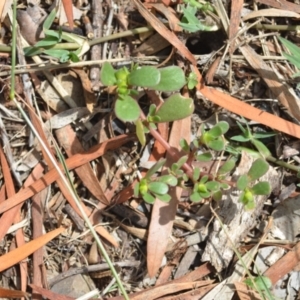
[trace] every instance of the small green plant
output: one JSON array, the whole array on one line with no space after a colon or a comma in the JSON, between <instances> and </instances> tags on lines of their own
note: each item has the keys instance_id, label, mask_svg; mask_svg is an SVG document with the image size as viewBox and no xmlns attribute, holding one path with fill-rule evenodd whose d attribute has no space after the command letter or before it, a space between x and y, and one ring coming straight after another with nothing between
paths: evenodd
<instances>
[{"instance_id":1,"label":"small green plant","mask_svg":"<svg viewBox=\"0 0 300 300\"><path fill-rule=\"evenodd\" d=\"M211 26L203 24L196 16L198 9L197 7L188 5L186 8L183 8L183 16L180 23L179 24L183 29L189 32L206 31L215 31L219 29L216 25ZM202 5L199 3L197 4L201 5L201 10L210 10L211 6L209 3Z\"/></svg>"},{"instance_id":2,"label":"small green plant","mask_svg":"<svg viewBox=\"0 0 300 300\"><path fill-rule=\"evenodd\" d=\"M263 181L257 183L253 185L253 182L257 180L265 174L268 170L269 166L267 162L263 159L259 158L259 159L255 160L247 174L241 175L238 180L236 184L237 188L242 191L240 196L239 201L244 204L246 209L250 210L255 207L255 200L254 196L259 195L270 195L271 189L269 182Z\"/></svg>"},{"instance_id":3,"label":"small green plant","mask_svg":"<svg viewBox=\"0 0 300 300\"><path fill-rule=\"evenodd\" d=\"M108 63L104 63L101 70L101 80L104 85L109 86L116 86L117 98L114 110L117 117L121 120L127 122L135 122L138 136L141 143L144 145L145 141L145 133L149 133L148 126L155 128L155 123L164 122L169 122L187 117L194 111L194 104L192 99L183 97L180 93L175 93L165 100L163 104L158 109L152 104L149 109L149 113L145 121L140 120L140 108L137 102L132 96L136 95L138 87L146 88L166 92L174 92L182 88L186 83L186 79L183 70L176 66L171 66L160 69L150 66L141 66L143 67L134 66L131 71L126 67L116 70Z\"/></svg>"},{"instance_id":4,"label":"small green plant","mask_svg":"<svg viewBox=\"0 0 300 300\"><path fill-rule=\"evenodd\" d=\"M273 300L274 298L271 293L270 289L272 288L272 284L271 280L268 277L261 275L258 276L253 278L254 279L249 278L245 279L244 282L247 285L251 288L255 290L264 296L266 299Z\"/></svg>"},{"instance_id":5,"label":"small green plant","mask_svg":"<svg viewBox=\"0 0 300 300\"><path fill-rule=\"evenodd\" d=\"M192 90L197 84L198 82L197 76L194 72L190 72L187 78L187 83L188 89Z\"/></svg>"},{"instance_id":6,"label":"small green plant","mask_svg":"<svg viewBox=\"0 0 300 300\"><path fill-rule=\"evenodd\" d=\"M281 43L292 53L290 54L286 53L282 53L285 58L299 69L300 69L300 48L298 47L293 43L284 38L280 37L277 38L281 41ZM293 74L293 77L297 77L300 76L300 72Z\"/></svg>"},{"instance_id":7,"label":"small green plant","mask_svg":"<svg viewBox=\"0 0 300 300\"><path fill-rule=\"evenodd\" d=\"M219 121L221 122L217 123L214 127L207 131L205 131L203 124L201 127L201 134L200 138L195 140L194 143L195 147L200 147L198 146L204 145L216 151L221 151L225 149L225 140L222 136L227 132L229 128L229 124L228 123L224 121Z\"/></svg>"},{"instance_id":8,"label":"small green plant","mask_svg":"<svg viewBox=\"0 0 300 300\"><path fill-rule=\"evenodd\" d=\"M251 142L259 152L264 158L271 156L271 153L264 143L262 143L259 139L267 138L275 135L277 134L272 132L270 133L256 133L252 134L252 133L249 126L247 122L246 123L246 128L243 127L241 123L237 122L237 124L242 132L242 134L240 135L235 136L231 137L231 140L239 142Z\"/></svg>"},{"instance_id":9,"label":"small green plant","mask_svg":"<svg viewBox=\"0 0 300 300\"><path fill-rule=\"evenodd\" d=\"M56 14L56 9L53 9L49 15L46 19L43 25L43 31L45 35L45 38L39 41L32 47L28 47L24 48L24 53L28 56L32 56L37 55L43 53L52 57L59 59L60 62L66 62L70 60L74 62L78 62L80 57L90 49L89 45L86 39L74 34L64 32L60 29L59 31L49 30L55 18ZM74 51L70 51L65 49L53 49L54 46L63 41L65 41L78 44L78 48Z\"/></svg>"},{"instance_id":10,"label":"small green plant","mask_svg":"<svg viewBox=\"0 0 300 300\"><path fill-rule=\"evenodd\" d=\"M144 200L148 203L153 204L156 198L162 201L166 202L170 202L171 197L168 193L169 189L169 186L176 186L178 182L177 178L171 174L158 177L154 178L152 176L158 171L162 168L166 161L166 159L162 159L149 169L144 178L141 179L140 182L135 185L134 190L134 197L138 197L140 194Z\"/></svg>"}]
</instances>

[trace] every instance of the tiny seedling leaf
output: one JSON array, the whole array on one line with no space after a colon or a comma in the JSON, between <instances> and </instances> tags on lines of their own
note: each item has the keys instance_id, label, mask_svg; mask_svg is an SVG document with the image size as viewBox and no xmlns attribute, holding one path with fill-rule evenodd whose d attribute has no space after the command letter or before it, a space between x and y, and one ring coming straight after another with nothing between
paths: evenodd
<instances>
[{"instance_id":1,"label":"tiny seedling leaf","mask_svg":"<svg viewBox=\"0 0 300 300\"><path fill-rule=\"evenodd\" d=\"M239 190L243 190L247 187L249 183L248 178L246 174L242 175L241 175L238 180L236 184L236 185Z\"/></svg>"},{"instance_id":2,"label":"tiny seedling leaf","mask_svg":"<svg viewBox=\"0 0 300 300\"><path fill-rule=\"evenodd\" d=\"M128 77L128 83L131 85L135 86L148 87L148 88L152 87L156 85L160 82L161 76L159 70L154 67L150 66L144 66L132 71L131 72Z\"/></svg>"},{"instance_id":3,"label":"tiny seedling leaf","mask_svg":"<svg viewBox=\"0 0 300 300\"><path fill-rule=\"evenodd\" d=\"M267 182L258 182L258 183L254 185L251 189L251 192L255 195L269 195L271 192L271 188L269 183Z\"/></svg>"},{"instance_id":4,"label":"tiny seedling leaf","mask_svg":"<svg viewBox=\"0 0 300 300\"><path fill-rule=\"evenodd\" d=\"M177 162L178 169L179 168L181 168L184 164L185 163L187 162L188 158L188 156L186 155L184 156L182 156Z\"/></svg>"},{"instance_id":5,"label":"tiny seedling leaf","mask_svg":"<svg viewBox=\"0 0 300 300\"><path fill-rule=\"evenodd\" d=\"M130 122L135 121L139 118L140 114L140 108L136 101L132 98L131 97L127 95L123 97L123 100L117 99L116 103L115 104L115 113L117 117L121 120L125 122Z\"/></svg>"},{"instance_id":6,"label":"tiny seedling leaf","mask_svg":"<svg viewBox=\"0 0 300 300\"><path fill-rule=\"evenodd\" d=\"M255 160L252 165L250 169L247 174L247 175L251 182L252 181L256 180L263 176L268 170L269 169L269 165L264 159L258 158L260 159Z\"/></svg>"},{"instance_id":7,"label":"tiny seedling leaf","mask_svg":"<svg viewBox=\"0 0 300 300\"><path fill-rule=\"evenodd\" d=\"M160 170L165 163L166 161L166 159L161 159L155 163L148 171L146 174L145 178L150 179L150 177L154 175L156 172Z\"/></svg>"},{"instance_id":8,"label":"tiny seedling leaf","mask_svg":"<svg viewBox=\"0 0 300 300\"><path fill-rule=\"evenodd\" d=\"M201 177L200 182L200 184L205 184L208 180L209 179L208 175L203 175L205 176Z\"/></svg>"},{"instance_id":9,"label":"tiny seedling leaf","mask_svg":"<svg viewBox=\"0 0 300 300\"><path fill-rule=\"evenodd\" d=\"M150 182L148 185L149 190L154 193L157 194L163 195L167 193L169 189L168 185L166 183L162 182Z\"/></svg>"},{"instance_id":10,"label":"tiny seedling leaf","mask_svg":"<svg viewBox=\"0 0 300 300\"><path fill-rule=\"evenodd\" d=\"M186 81L185 76L183 71L180 67L176 66L171 66L159 69L160 75L160 81L154 86L151 88L159 91L170 92L176 91L182 88L186 83Z\"/></svg>"},{"instance_id":11,"label":"tiny seedling leaf","mask_svg":"<svg viewBox=\"0 0 300 300\"><path fill-rule=\"evenodd\" d=\"M115 71L111 64L107 62L105 62L102 66L100 74L100 78L103 85L108 86L112 86L116 84L117 82L115 75Z\"/></svg>"},{"instance_id":12,"label":"tiny seedling leaf","mask_svg":"<svg viewBox=\"0 0 300 300\"><path fill-rule=\"evenodd\" d=\"M184 97L177 93L171 96L161 105L156 114L156 116L160 117L160 122L171 122L175 120L183 119L189 116L193 113L194 109L194 104L193 99Z\"/></svg>"}]
</instances>

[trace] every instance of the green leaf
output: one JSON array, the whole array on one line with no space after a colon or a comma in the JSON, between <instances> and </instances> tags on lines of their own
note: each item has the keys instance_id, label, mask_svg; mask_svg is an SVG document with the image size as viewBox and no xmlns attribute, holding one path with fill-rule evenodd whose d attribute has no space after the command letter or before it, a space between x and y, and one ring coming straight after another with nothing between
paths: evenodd
<instances>
[{"instance_id":1,"label":"green leaf","mask_svg":"<svg viewBox=\"0 0 300 300\"><path fill-rule=\"evenodd\" d=\"M211 129L206 133L210 135L210 136L216 138L227 132L229 128L229 124L228 123L224 121L220 121Z\"/></svg>"},{"instance_id":2,"label":"green leaf","mask_svg":"<svg viewBox=\"0 0 300 300\"><path fill-rule=\"evenodd\" d=\"M149 190L154 193L157 194L163 195L167 193L168 193L169 188L167 184L162 182L150 182L148 185Z\"/></svg>"},{"instance_id":3,"label":"green leaf","mask_svg":"<svg viewBox=\"0 0 300 300\"><path fill-rule=\"evenodd\" d=\"M79 62L80 60L78 56L75 52L70 52L69 55L69 59L73 62Z\"/></svg>"},{"instance_id":4,"label":"green leaf","mask_svg":"<svg viewBox=\"0 0 300 300\"><path fill-rule=\"evenodd\" d=\"M269 183L270 182L258 182L258 183L254 185L251 189L251 192L255 195L269 195L271 192L271 187Z\"/></svg>"},{"instance_id":5,"label":"green leaf","mask_svg":"<svg viewBox=\"0 0 300 300\"><path fill-rule=\"evenodd\" d=\"M269 156L271 156L271 152L269 150L265 145L265 144L260 141L256 139L252 139L251 142L256 148L263 157L265 158Z\"/></svg>"},{"instance_id":6,"label":"green leaf","mask_svg":"<svg viewBox=\"0 0 300 300\"><path fill-rule=\"evenodd\" d=\"M220 185L219 182L215 181L210 181L206 183L206 186L209 191L214 192L218 191L220 189Z\"/></svg>"},{"instance_id":7,"label":"green leaf","mask_svg":"<svg viewBox=\"0 0 300 300\"><path fill-rule=\"evenodd\" d=\"M43 25L43 29L46 30L44 29L49 29L51 26L55 18L56 14L56 9L52 9L51 13L48 16L45 20L44 24Z\"/></svg>"},{"instance_id":8,"label":"green leaf","mask_svg":"<svg viewBox=\"0 0 300 300\"><path fill-rule=\"evenodd\" d=\"M248 178L246 174L242 175L241 175L238 180L236 184L236 185L239 190L246 190L244 189L248 186L249 182Z\"/></svg>"},{"instance_id":9,"label":"green leaf","mask_svg":"<svg viewBox=\"0 0 300 300\"><path fill-rule=\"evenodd\" d=\"M141 197L145 200L144 201L150 204L153 204L155 201L155 199L151 194L147 193L145 194Z\"/></svg>"},{"instance_id":10,"label":"green leaf","mask_svg":"<svg viewBox=\"0 0 300 300\"><path fill-rule=\"evenodd\" d=\"M162 182L168 184L170 186L176 186L178 182L177 178L174 176L170 174L171 175L164 175L158 178L159 182Z\"/></svg>"},{"instance_id":11,"label":"green leaf","mask_svg":"<svg viewBox=\"0 0 300 300\"><path fill-rule=\"evenodd\" d=\"M158 171L160 170L165 163L166 161L166 159L161 159L155 163L147 172L145 178L149 179L152 176Z\"/></svg>"},{"instance_id":12,"label":"green leaf","mask_svg":"<svg viewBox=\"0 0 300 300\"><path fill-rule=\"evenodd\" d=\"M272 281L266 276L257 276L254 280L256 284L257 289L260 289L258 290L264 291L272 288Z\"/></svg>"},{"instance_id":13,"label":"green leaf","mask_svg":"<svg viewBox=\"0 0 300 300\"><path fill-rule=\"evenodd\" d=\"M263 159L259 158L260 159L255 160L252 165L250 169L247 174L247 175L251 182L252 181L256 180L263 176L267 172L269 168L269 164Z\"/></svg>"},{"instance_id":14,"label":"green leaf","mask_svg":"<svg viewBox=\"0 0 300 300\"><path fill-rule=\"evenodd\" d=\"M216 201L221 201L222 199L222 193L220 190L212 194L212 198Z\"/></svg>"},{"instance_id":15,"label":"green leaf","mask_svg":"<svg viewBox=\"0 0 300 300\"><path fill-rule=\"evenodd\" d=\"M171 196L168 194L161 195L159 194L155 194L156 197L160 200L164 202L169 202L171 200Z\"/></svg>"},{"instance_id":16,"label":"green leaf","mask_svg":"<svg viewBox=\"0 0 300 300\"><path fill-rule=\"evenodd\" d=\"M151 116L155 116L156 110L156 105L155 104L151 104L149 108L149 112L148 115Z\"/></svg>"},{"instance_id":17,"label":"green leaf","mask_svg":"<svg viewBox=\"0 0 300 300\"><path fill-rule=\"evenodd\" d=\"M208 175L203 175L205 176L201 177L199 184L200 182L200 184L204 184L208 181L209 177Z\"/></svg>"},{"instance_id":18,"label":"green leaf","mask_svg":"<svg viewBox=\"0 0 300 300\"><path fill-rule=\"evenodd\" d=\"M47 50L47 49L42 52L45 53L47 55L60 59L63 57L67 57L69 56L69 52L68 50L60 49L51 49Z\"/></svg>"},{"instance_id":19,"label":"green leaf","mask_svg":"<svg viewBox=\"0 0 300 300\"><path fill-rule=\"evenodd\" d=\"M183 151L188 152L190 151L190 147L186 140L187 139L181 138L183 139L180 139L179 143L181 148L182 148Z\"/></svg>"},{"instance_id":20,"label":"green leaf","mask_svg":"<svg viewBox=\"0 0 300 300\"><path fill-rule=\"evenodd\" d=\"M117 99L117 100L115 104L115 113L117 117L121 120L125 122L130 122L135 121L139 118L140 114L140 108L138 104L134 99L127 95L123 97L123 100Z\"/></svg>"},{"instance_id":21,"label":"green leaf","mask_svg":"<svg viewBox=\"0 0 300 300\"><path fill-rule=\"evenodd\" d=\"M197 167L193 170L193 180L196 181L199 179L200 175L200 169L201 168Z\"/></svg>"},{"instance_id":22,"label":"green leaf","mask_svg":"<svg viewBox=\"0 0 300 300\"><path fill-rule=\"evenodd\" d=\"M296 64L300 64L300 48L295 45L295 44L289 41L288 40L281 37L278 37L278 38L285 47L290 51L292 55L291 55L284 53L283 53L286 58L291 62L296 65Z\"/></svg>"},{"instance_id":23,"label":"green leaf","mask_svg":"<svg viewBox=\"0 0 300 300\"><path fill-rule=\"evenodd\" d=\"M138 139L142 146L145 146L146 142L146 139L144 131L144 126L141 120L139 119L135 122L136 128L136 134L138 138Z\"/></svg>"},{"instance_id":24,"label":"green leaf","mask_svg":"<svg viewBox=\"0 0 300 300\"><path fill-rule=\"evenodd\" d=\"M187 78L187 81L188 89L190 89L190 90L194 88L197 84L198 82L197 75L193 72L189 73L189 74Z\"/></svg>"},{"instance_id":25,"label":"green leaf","mask_svg":"<svg viewBox=\"0 0 300 300\"><path fill-rule=\"evenodd\" d=\"M134 187L134 197L137 198L138 198L140 193L139 188L140 190L140 184L138 183L136 183Z\"/></svg>"},{"instance_id":26,"label":"green leaf","mask_svg":"<svg viewBox=\"0 0 300 300\"><path fill-rule=\"evenodd\" d=\"M35 47L47 47L52 46L58 43L58 39L53 37L47 37L42 40L38 41L35 45Z\"/></svg>"},{"instance_id":27,"label":"green leaf","mask_svg":"<svg viewBox=\"0 0 300 300\"><path fill-rule=\"evenodd\" d=\"M213 31L218 30L218 27L216 26L208 26L201 23L196 16L197 10L197 8L190 6L186 6L188 7L183 9L184 16L179 24L182 28L190 32L205 31Z\"/></svg>"},{"instance_id":28,"label":"green leaf","mask_svg":"<svg viewBox=\"0 0 300 300\"><path fill-rule=\"evenodd\" d=\"M245 205L249 204L249 206L248 207L252 206L252 204L255 204L254 199L254 197L252 193L250 192L252 191L247 190L242 192L239 198L239 201ZM252 208L248 208L251 209L255 207L253 207Z\"/></svg>"},{"instance_id":29,"label":"green leaf","mask_svg":"<svg viewBox=\"0 0 300 300\"><path fill-rule=\"evenodd\" d=\"M226 190L230 188L230 186L226 183L220 183L220 188Z\"/></svg>"},{"instance_id":30,"label":"green leaf","mask_svg":"<svg viewBox=\"0 0 300 300\"><path fill-rule=\"evenodd\" d=\"M42 53L43 53L44 49L42 49L34 47L26 47L22 50L24 50L24 54L27 56L33 56L38 55Z\"/></svg>"},{"instance_id":31,"label":"green leaf","mask_svg":"<svg viewBox=\"0 0 300 300\"><path fill-rule=\"evenodd\" d=\"M156 85L151 87L151 88L155 90L169 92L176 91L182 88L186 83L186 81L185 76L183 71L180 67L176 66L170 66L165 68L159 69L160 75L160 80Z\"/></svg>"},{"instance_id":32,"label":"green leaf","mask_svg":"<svg viewBox=\"0 0 300 300\"><path fill-rule=\"evenodd\" d=\"M105 62L102 66L100 74L100 78L103 85L107 86L111 86L116 85L117 81L116 77L115 76L115 71L111 64L107 62Z\"/></svg>"},{"instance_id":33,"label":"green leaf","mask_svg":"<svg viewBox=\"0 0 300 300\"><path fill-rule=\"evenodd\" d=\"M138 69L134 70L129 74L128 79L128 83L134 86L149 87L147 88L152 87L156 85L160 82L161 76L161 75L158 69L154 67L150 66L143 66Z\"/></svg>"},{"instance_id":34,"label":"green leaf","mask_svg":"<svg viewBox=\"0 0 300 300\"><path fill-rule=\"evenodd\" d=\"M184 97L177 93L171 96L161 105L156 114L156 116L160 117L160 122L171 122L175 120L183 119L189 116L193 113L194 109L194 103L193 99Z\"/></svg>"},{"instance_id":35,"label":"green leaf","mask_svg":"<svg viewBox=\"0 0 300 300\"><path fill-rule=\"evenodd\" d=\"M204 162L208 162L212 160L212 154L210 152L206 152L196 156L196 159L199 161Z\"/></svg>"},{"instance_id":36,"label":"green leaf","mask_svg":"<svg viewBox=\"0 0 300 300\"><path fill-rule=\"evenodd\" d=\"M250 141L250 138L240 135L236 135L238 136L234 136L229 139L240 142L245 142Z\"/></svg>"},{"instance_id":37,"label":"green leaf","mask_svg":"<svg viewBox=\"0 0 300 300\"><path fill-rule=\"evenodd\" d=\"M197 192L195 192L190 195L190 200L194 202L199 202L203 199L199 193Z\"/></svg>"},{"instance_id":38,"label":"green leaf","mask_svg":"<svg viewBox=\"0 0 300 300\"><path fill-rule=\"evenodd\" d=\"M46 38L49 37L55 38L57 42L60 42L61 37L61 33L57 31L46 29L44 29L44 31Z\"/></svg>"},{"instance_id":39,"label":"green leaf","mask_svg":"<svg viewBox=\"0 0 300 300\"><path fill-rule=\"evenodd\" d=\"M230 172L231 171L232 171L236 164L236 159L233 157L232 157L224 163L219 169L218 172L218 176L220 175L224 175Z\"/></svg>"},{"instance_id":40,"label":"green leaf","mask_svg":"<svg viewBox=\"0 0 300 300\"><path fill-rule=\"evenodd\" d=\"M216 151L220 151L224 150L225 146L225 143L223 139L221 138L211 141L210 140L207 144L208 147Z\"/></svg>"},{"instance_id":41,"label":"green leaf","mask_svg":"<svg viewBox=\"0 0 300 300\"><path fill-rule=\"evenodd\" d=\"M177 167L180 168L187 162L188 158L188 156L186 155L184 156L182 156L177 162Z\"/></svg>"},{"instance_id":42,"label":"green leaf","mask_svg":"<svg viewBox=\"0 0 300 300\"><path fill-rule=\"evenodd\" d=\"M267 132L265 133L254 133L253 136L254 139L262 139L272 137L276 135L276 133L274 132Z\"/></svg>"}]
</instances>

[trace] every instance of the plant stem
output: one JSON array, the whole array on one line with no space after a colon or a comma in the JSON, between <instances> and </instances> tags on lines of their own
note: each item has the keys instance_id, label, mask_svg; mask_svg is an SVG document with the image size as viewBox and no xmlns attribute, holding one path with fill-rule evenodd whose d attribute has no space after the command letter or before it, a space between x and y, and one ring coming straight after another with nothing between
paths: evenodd
<instances>
[{"instance_id":1,"label":"plant stem","mask_svg":"<svg viewBox=\"0 0 300 300\"><path fill-rule=\"evenodd\" d=\"M280 25L262 24L257 24L252 27L258 29L270 30L287 31L298 31L300 30L300 26L298 25Z\"/></svg>"},{"instance_id":2,"label":"plant stem","mask_svg":"<svg viewBox=\"0 0 300 300\"><path fill-rule=\"evenodd\" d=\"M148 32L153 31L153 27L139 27L141 28L132 29L107 36L102 37L94 39L90 41L88 41L90 47L91 46L101 43L120 38L134 35ZM79 45L76 43L60 43L49 49L58 49L73 50L78 49ZM5 45L0 45L0 51L3 52L11 52L13 48Z\"/></svg>"}]
</instances>

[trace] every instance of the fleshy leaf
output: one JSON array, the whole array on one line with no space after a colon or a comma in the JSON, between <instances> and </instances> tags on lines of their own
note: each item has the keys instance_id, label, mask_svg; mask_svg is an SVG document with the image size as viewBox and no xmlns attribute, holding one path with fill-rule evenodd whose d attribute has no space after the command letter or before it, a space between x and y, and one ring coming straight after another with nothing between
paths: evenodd
<instances>
[{"instance_id":1,"label":"fleshy leaf","mask_svg":"<svg viewBox=\"0 0 300 300\"><path fill-rule=\"evenodd\" d=\"M199 202L203 199L199 193L196 192L190 195L190 200L194 202Z\"/></svg>"},{"instance_id":2,"label":"fleshy leaf","mask_svg":"<svg viewBox=\"0 0 300 300\"><path fill-rule=\"evenodd\" d=\"M153 204L155 201L155 199L151 194L147 193L143 195L143 197L144 201L145 201L150 204Z\"/></svg>"},{"instance_id":3,"label":"fleshy leaf","mask_svg":"<svg viewBox=\"0 0 300 300\"><path fill-rule=\"evenodd\" d=\"M164 202L169 202L171 200L171 196L168 194L160 195L162 194L155 194L156 197L160 200Z\"/></svg>"},{"instance_id":4,"label":"fleshy leaf","mask_svg":"<svg viewBox=\"0 0 300 300\"><path fill-rule=\"evenodd\" d=\"M225 146L225 143L222 138L218 138L218 139L208 142L207 145L208 147L216 151L220 151L224 150Z\"/></svg>"},{"instance_id":5,"label":"fleshy leaf","mask_svg":"<svg viewBox=\"0 0 300 300\"><path fill-rule=\"evenodd\" d=\"M56 14L56 9L52 9L51 13L48 16L45 20L44 24L43 25L43 29L47 29L46 30L50 28L55 18Z\"/></svg>"},{"instance_id":6,"label":"fleshy leaf","mask_svg":"<svg viewBox=\"0 0 300 300\"><path fill-rule=\"evenodd\" d=\"M136 126L136 134L138 138L138 139L142 146L145 146L146 142L146 139L144 130L144 126L141 120L139 119L138 119L135 124Z\"/></svg>"},{"instance_id":7,"label":"fleshy leaf","mask_svg":"<svg viewBox=\"0 0 300 300\"><path fill-rule=\"evenodd\" d=\"M152 86L152 90L153 89L160 91L170 92L179 90L180 89L186 84L186 81L185 76L183 71L180 67L176 66L171 66L159 69L160 75L160 81L154 86Z\"/></svg>"},{"instance_id":8,"label":"fleshy leaf","mask_svg":"<svg viewBox=\"0 0 300 300\"><path fill-rule=\"evenodd\" d=\"M212 160L212 154L208 152L204 153L197 155L196 159L199 161L204 162L208 162Z\"/></svg>"},{"instance_id":9,"label":"fleshy leaf","mask_svg":"<svg viewBox=\"0 0 300 300\"><path fill-rule=\"evenodd\" d=\"M190 149L189 145L186 140L187 139L181 138L183 139L180 139L179 143L181 148L182 148L183 151L188 152L190 151Z\"/></svg>"},{"instance_id":10,"label":"fleshy leaf","mask_svg":"<svg viewBox=\"0 0 300 300\"><path fill-rule=\"evenodd\" d=\"M260 159L255 160L252 165L250 169L247 174L250 180L253 181L258 179L264 175L268 170L269 169L269 165L264 159L258 158Z\"/></svg>"},{"instance_id":11,"label":"fleshy leaf","mask_svg":"<svg viewBox=\"0 0 300 300\"><path fill-rule=\"evenodd\" d=\"M183 119L189 116L193 113L194 109L194 103L193 99L184 97L180 94L176 93L171 96L161 105L156 114L156 116L160 116L160 122L171 122L175 120Z\"/></svg>"},{"instance_id":12,"label":"fleshy leaf","mask_svg":"<svg viewBox=\"0 0 300 300\"><path fill-rule=\"evenodd\" d=\"M229 139L240 142L246 142L250 140L251 139L242 135L236 135L238 136L234 136Z\"/></svg>"},{"instance_id":13,"label":"fleshy leaf","mask_svg":"<svg viewBox=\"0 0 300 300\"><path fill-rule=\"evenodd\" d=\"M197 167L193 170L193 180L197 181L199 179L200 173L200 169L201 168Z\"/></svg>"},{"instance_id":14,"label":"fleshy leaf","mask_svg":"<svg viewBox=\"0 0 300 300\"><path fill-rule=\"evenodd\" d=\"M139 196L139 192L140 184L138 183L136 183L134 187L134 197L138 198Z\"/></svg>"},{"instance_id":15,"label":"fleshy leaf","mask_svg":"<svg viewBox=\"0 0 300 300\"><path fill-rule=\"evenodd\" d=\"M125 122L130 122L135 121L139 118L140 114L140 108L136 101L132 98L131 97L127 95L123 97L123 100L117 99L116 103L115 104L115 113L117 117L121 120Z\"/></svg>"},{"instance_id":16,"label":"fleshy leaf","mask_svg":"<svg viewBox=\"0 0 300 300\"><path fill-rule=\"evenodd\" d=\"M247 175L243 174L245 175L241 175L238 180L236 184L236 185L239 190L243 190L247 187L249 183Z\"/></svg>"},{"instance_id":17,"label":"fleshy leaf","mask_svg":"<svg viewBox=\"0 0 300 300\"><path fill-rule=\"evenodd\" d=\"M228 123L224 121L219 121L214 127L208 131L208 134L213 137L216 138L227 132L229 128L229 124Z\"/></svg>"},{"instance_id":18,"label":"fleshy leaf","mask_svg":"<svg viewBox=\"0 0 300 300\"><path fill-rule=\"evenodd\" d=\"M214 193L213 192L212 198L216 201L221 201L222 199L222 193L220 190L218 191Z\"/></svg>"},{"instance_id":19,"label":"fleshy leaf","mask_svg":"<svg viewBox=\"0 0 300 300\"><path fill-rule=\"evenodd\" d=\"M157 179L161 182L163 182L171 186L176 186L178 181L176 177L172 175L164 175L158 178L160 179Z\"/></svg>"},{"instance_id":20,"label":"fleshy leaf","mask_svg":"<svg viewBox=\"0 0 300 300\"><path fill-rule=\"evenodd\" d=\"M269 195L271 192L271 188L269 182L258 182L258 183L254 185L251 189L251 192L255 195Z\"/></svg>"},{"instance_id":21,"label":"fleshy leaf","mask_svg":"<svg viewBox=\"0 0 300 300\"><path fill-rule=\"evenodd\" d=\"M225 162L220 168L218 171L218 176L221 175L227 174L228 173L235 167L236 163L236 159L235 158L231 158Z\"/></svg>"},{"instance_id":22,"label":"fleshy leaf","mask_svg":"<svg viewBox=\"0 0 300 300\"><path fill-rule=\"evenodd\" d=\"M166 183L160 182L150 182L148 185L149 190L154 193L157 194L163 195L167 193L169 189L168 185Z\"/></svg>"},{"instance_id":23,"label":"fleshy leaf","mask_svg":"<svg viewBox=\"0 0 300 300\"><path fill-rule=\"evenodd\" d=\"M111 64L107 62L105 62L102 66L100 76L102 84L106 86L111 86L115 85L117 81L115 75L115 71Z\"/></svg>"},{"instance_id":24,"label":"fleshy leaf","mask_svg":"<svg viewBox=\"0 0 300 300\"><path fill-rule=\"evenodd\" d=\"M152 176L158 171L160 170L165 163L166 161L166 159L161 159L155 163L148 171L146 174L145 178L149 178L148 179Z\"/></svg>"},{"instance_id":25,"label":"fleshy leaf","mask_svg":"<svg viewBox=\"0 0 300 300\"><path fill-rule=\"evenodd\" d=\"M158 69L154 67L148 66L144 66L132 71L128 77L128 83L134 86L149 87L147 88L152 87L156 85L160 82L161 76L161 75Z\"/></svg>"},{"instance_id":26,"label":"fleshy leaf","mask_svg":"<svg viewBox=\"0 0 300 300\"><path fill-rule=\"evenodd\" d=\"M212 191L216 191L220 189L220 185L219 182L215 181L210 181L206 183L206 186L208 190Z\"/></svg>"}]
</instances>

